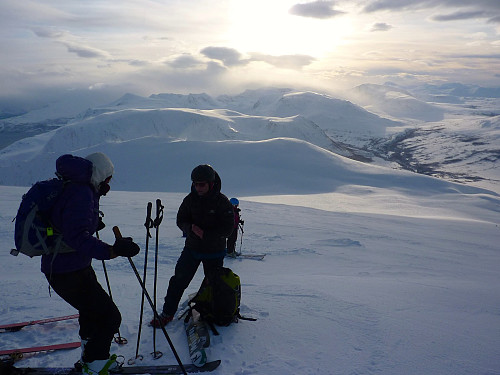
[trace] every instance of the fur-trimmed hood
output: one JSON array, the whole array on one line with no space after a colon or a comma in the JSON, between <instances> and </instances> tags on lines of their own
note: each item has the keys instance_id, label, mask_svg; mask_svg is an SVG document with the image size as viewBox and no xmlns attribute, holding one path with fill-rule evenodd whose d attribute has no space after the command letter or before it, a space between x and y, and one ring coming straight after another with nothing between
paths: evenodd
<instances>
[{"instance_id":1,"label":"fur-trimmed hood","mask_svg":"<svg viewBox=\"0 0 500 375\"><path fill-rule=\"evenodd\" d=\"M113 175L114 171L114 166L108 156L101 152L97 152L89 155L84 159L86 159L92 162L92 175L90 181L96 190L99 191L99 185L105 180Z\"/></svg>"}]
</instances>

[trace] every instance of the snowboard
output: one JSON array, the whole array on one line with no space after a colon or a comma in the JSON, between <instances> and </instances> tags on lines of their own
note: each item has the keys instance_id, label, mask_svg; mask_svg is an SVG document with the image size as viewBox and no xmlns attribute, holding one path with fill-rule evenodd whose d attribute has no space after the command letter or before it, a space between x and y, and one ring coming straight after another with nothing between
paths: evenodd
<instances>
[{"instance_id":1,"label":"snowboard","mask_svg":"<svg viewBox=\"0 0 500 375\"><path fill-rule=\"evenodd\" d=\"M190 357L194 365L200 367L204 365L207 361L207 355L205 350L210 344L210 337L206 323L199 319L199 314L195 309L190 309L184 321L185 328L188 344Z\"/></svg>"}]
</instances>

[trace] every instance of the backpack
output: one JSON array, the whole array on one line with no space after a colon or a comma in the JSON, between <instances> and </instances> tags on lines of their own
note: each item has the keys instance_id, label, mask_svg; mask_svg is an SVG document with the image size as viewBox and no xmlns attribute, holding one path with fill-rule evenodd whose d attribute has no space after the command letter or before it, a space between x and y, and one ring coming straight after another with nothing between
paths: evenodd
<instances>
[{"instance_id":1,"label":"backpack","mask_svg":"<svg viewBox=\"0 0 500 375\"><path fill-rule=\"evenodd\" d=\"M211 280L205 277L197 293L190 302L190 306L193 304L192 308L199 312L202 320L204 320L211 325L213 330L213 324L221 326L227 326L233 322L237 322L238 318L249 320L254 319L242 317L239 313L239 309L241 300L241 285L239 276L230 269L223 267L219 267L215 273L211 276Z\"/></svg>"},{"instance_id":2,"label":"backpack","mask_svg":"<svg viewBox=\"0 0 500 375\"><path fill-rule=\"evenodd\" d=\"M64 188L66 182L61 179L53 178L53 179L37 182L24 194L15 219L15 232L14 236L16 249L11 250L11 255L18 255L19 252L31 257L51 253L63 253L75 251L63 242L62 235L51 226L49 218L53 207Z\"/></svg>"}]
</instances>

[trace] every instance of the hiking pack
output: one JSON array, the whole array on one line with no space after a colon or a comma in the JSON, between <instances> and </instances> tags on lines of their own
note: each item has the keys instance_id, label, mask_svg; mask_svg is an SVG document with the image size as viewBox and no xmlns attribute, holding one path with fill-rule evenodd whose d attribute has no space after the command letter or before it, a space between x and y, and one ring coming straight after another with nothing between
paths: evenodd
<instances>
[{"instance_id":1,"label":"hiking pack","mask_svg":"<svg viewBox=\"0 0 500 375\"><path fill-rule=\"evenodd\" d=\"M22 198L15 220L15 243L16 249L12 249L11 254L16 256L20 252L30 257L53 253L65 253L75 251L63 242L62 236L50 223L50 217L51 211L58 198L64 189L66 182L59 178L53 178L35 183Z\"/></svg>"},{"instance_id":2,"label":"hiking pack","mask_svg":"<svg viewBox=\"0 0 500 375\"><path fill-rule=\"evenodd\" d=\"M256 320L252 318L247 318L240 315L241 291L241 286L240 277L230 269L225 267L219 267L211 276L210 280L205 277L197 293L191 300L189 304L191 308L199 312L202 320L206 321L210 326L213 332L217 335L214 324L221 326L227 326L239 319L250 320Z\"/></svg>"},{"instance_id":3,"label":"hiking pack","mask_svg":"<svg viewBox=\"0 0 500 375\"><path fill-rule=\"evenodd\" d=\"M239 276L230 269L223 267L218 267L211 277L212 281L205 277L196 295L191 301L193 308L201 314L201 318L207 322L216 324L222 326L226 326L235 321L239 312L241 297L241 285Z\"/></svg>"}]
</instances>

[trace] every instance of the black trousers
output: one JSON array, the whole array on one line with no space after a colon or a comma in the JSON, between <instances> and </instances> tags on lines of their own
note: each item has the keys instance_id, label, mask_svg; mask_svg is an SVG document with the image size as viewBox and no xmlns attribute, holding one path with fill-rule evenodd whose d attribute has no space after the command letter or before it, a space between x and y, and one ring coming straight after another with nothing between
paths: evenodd
<instances>
[{"instance_id":1,"label":"black trousers","mask_svg":"<svg viewBox=\"0 0 500 375\"><path fill-rule=\"evenodd\" d=\"M231 234L227 239L227 253L233 253L235 250L237 239L238 232L238 228L234 228L233 232Z\"/></svg>"},{"instance_id":2,"label":"black trousers","mask_svg":"<svg viewBox=\"0 0 500 375\"><path fill-rule=\"evenodd\" d=\"M189 286L201 262L203 264L204 273L209 279L214 269L223 266L223 257L220 257L212 259L197 259L190 250L184 248L176 264L174 276L171 277L167 291L163 308L163 312L167 315L174 315L177 310L180 300L185 290Z\"/></svg>"},{"instance_id":3,"label":"black trousers","mask_svg":"<svg viewBox=\"0 0 500 375\"><path fill-rule=\"evenodd\" d=\"M98 282L93 268L90 266L87 268L73 272L58 274L46 275L48 281L54 291L63 299L79 311L79 319L80 329L79 333L81 338L89 341L85 344L83 359L85 362L89 362L100 359L108 359L110 355L110 346L114 335L118 330L121 323L121 315L117 307Z\"/></svg>"}]
</instances>

